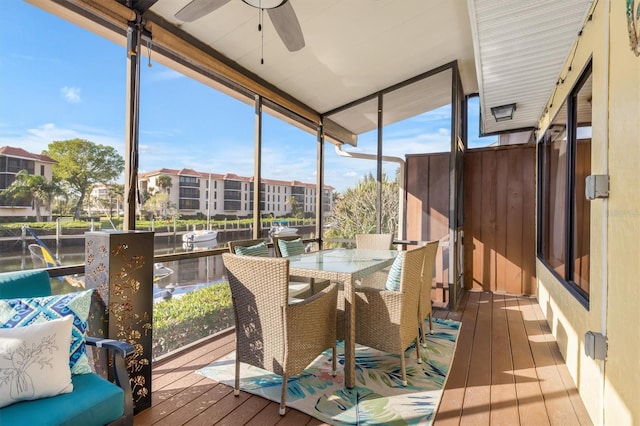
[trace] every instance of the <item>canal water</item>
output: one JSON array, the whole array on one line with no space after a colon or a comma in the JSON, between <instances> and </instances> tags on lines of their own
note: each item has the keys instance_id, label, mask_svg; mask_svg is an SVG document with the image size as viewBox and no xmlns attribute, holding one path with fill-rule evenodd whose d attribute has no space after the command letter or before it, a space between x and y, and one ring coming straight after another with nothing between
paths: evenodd
<instances>
[{"instance_id":1,"label":"canal water","mask_svg":"<svg viewBox=\"0 0 640 426\"><path fill-rule=\"evenodd\" d=\"M223 264L221 256L208 256L177 261L163 262L162 266L171 269L172 273L154 283L154 300L158 301L179 296L199 288L225 281ZM223 239L215 240L193 245L188 245L182 242L181 238L156 236L154 243L155 255L181 253L199 250L226 247L228 239L246 239L251 238L248 229L245 236L241 231L222 235ZM18 239L12 244L4 244L0 250L0 272L18 271L45 267L41 261L31 254L27 245ZM85 260L84 245L83 237L76 239L62 241L58 248L55 244L55 240L45 241L50 250L64 266L84 264Z\"/></svg>"}]
</instances>

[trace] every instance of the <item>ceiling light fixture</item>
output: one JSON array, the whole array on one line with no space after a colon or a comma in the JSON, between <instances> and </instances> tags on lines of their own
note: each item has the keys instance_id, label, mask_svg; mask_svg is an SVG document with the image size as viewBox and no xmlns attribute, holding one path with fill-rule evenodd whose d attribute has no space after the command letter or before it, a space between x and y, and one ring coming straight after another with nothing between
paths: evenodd
<instances>
[{"instance_id":1,"label":"ceiling light fixture","mask_svg":"<svg viewBox=\"0 0 640 426\"><path fill-rule=\"evenodd\" d=\"M513 104L508 104L491 108L491 112L497 122L509 120L513 118L514 111L516 110L516 103L511 103Z\"/></svg>"},{"instance_id":2,"label":"ceiling light fixture","mask_svg":"<svg viewBox=\"0 0 640 426\"><path fill-rule=\"evenodd\" d=\"M288 0L243 0L243 2L253 7L261 9L271 9L276 8L280 6Z\"/></svg>"}]
</instances>

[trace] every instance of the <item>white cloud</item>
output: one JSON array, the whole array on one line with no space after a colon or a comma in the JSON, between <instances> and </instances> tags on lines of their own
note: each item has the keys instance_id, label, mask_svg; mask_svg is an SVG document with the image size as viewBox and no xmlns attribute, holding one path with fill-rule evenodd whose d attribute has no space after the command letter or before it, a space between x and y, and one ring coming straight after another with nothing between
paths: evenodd
<instances>
[{"instance_id":1,"label":"white cloud","mask_svg":"<svg viewBox=\"0 0 640 426\"><path fill-rule=\"evenodd\" d=\"M170 69L162 69L159 71L155 71L150 74L149 79L153 81L163 81L179 79L185 77L184 75L174 70Z\"/></svg>"},{"instance_id":2,"label":"white cloud","mask_svg":"<svg viewBox=\"0 0 640 426\"><path fill-rule=\"evenodd\" d=\"M80 93L81 89L77 87L71 87L65 86L60 89L61 95L70 103L80 103L81 101Z\"/></svg>"},{"instance_id":3,"label":"white cloud","mask_svg":"<svg viewBox=\"0 0 640 426\"><path fill-rule=\"evenodd\" d=\"M105 145L112 146L122 155L124 155L124 143L123 138L113 135L102 129L98 129L85 126L76 126L69 128L62 128L58 127L53 123L46 123L37 127L25 129L17 129L6 126L0 127L0 137L3 145L19 147L33 153L38 154L47 149L50 142L78 138L88 140L95 143Z\"/></svg>"}]
</instances>

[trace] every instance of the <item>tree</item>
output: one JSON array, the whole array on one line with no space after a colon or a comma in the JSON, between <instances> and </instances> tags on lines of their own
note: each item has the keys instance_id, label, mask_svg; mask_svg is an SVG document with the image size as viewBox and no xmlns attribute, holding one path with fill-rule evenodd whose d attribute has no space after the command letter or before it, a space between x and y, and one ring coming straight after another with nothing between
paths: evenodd
<instances>
[{"instance_id":1,"label":"tree","mask_svg":"<svg viewBox=\"0 0 640 426\"><path fill-rule=\"evenodd\" d=\"M58 189L55 183L47 181L45 177L40 175L32 175L26 170L22 170L16 174L14 182L2 193L4 198L10 200L14 204L19 201L29 199L33 201L36 218L38 222L42 221L40 212L42 204L47 205L49 212L51 211L51 203L54 196Z\"/></svg>"},{"instance_id":2,"label":"tree","mask_svg":"<svg viewBox=\"0 0 640 426\"><path fill-rule=\"evenodd\" d=\"M297 218L304 218L303 209L295 196L291 196L286 202L290 207L291 211L291 216Z\"/></svg>"},{"instance_id":3,"label":"tree","mask_svg":"<svg viewBox=\"0 0 640 426\"><path fill-rule=\"evenodd\" d=\"M115 184L110 186L108 191L109 195L109 216L112 217L112 208L115 200L116 209L116 213L119 218L120 214L120 209L124 202L124 185L120 184Z\"/></svg>"},{"instance_id":4,"label":"tree","mask_svg":"<svg viewBox=\"0 0 640 426\"><path fill-rule=\"evenodd\" d=\"M156 185L165 192L169 192L168 191L172 186L172 180L170 176L165 174L161 174L163 175L158 176L156 180Z\"/></svg>"},{"instance_id":5,"label":"tree","mask_svg":"<svg viewBox=\"0 0 640 426\"><path fill-rule=\"evenodd\" d=\"M357 184L355 188L349 188L335 200L334 206L331 216L328 220L333 226L327 232L327 238L341 238L354 239L356 234L376 232L376 224L377 218L376 211L377 189L377 181L372 175L368 175ZM381 225L383 233L395 232L398 225L399 199L399 187L397 181L390 181L383 174L382 189L382 221Z\"/></svg>"},{"instance_id":6,"label":"tree","mask_svg":"<svg viewBox=\"0 0 640 426\"><path fill-rule=\"evenodd\" d=\"M86 196L94 185L99 183L108 184L121 175L124 170L124 160L113 147L94 143L86 140L76 138L71 140L55 141L48 145L48 150L42 152L58 162L53 167L53 178L62 182L70 192L74 192L78 197L73 216L78 219Z\"/></svg>"},{"instance_id":7,"label":"tree","mask_svg":"<svg viewBox=\"0 0 640 426\"><path fill-rule=\"evenodd\" d=\"M164 218L169 216L173 214L176 207L170 203L169 196L166 192L159 192L150 196L145 202L143 206L146 211L153 214L155 217Z\"/></svg>"}]
</instances>

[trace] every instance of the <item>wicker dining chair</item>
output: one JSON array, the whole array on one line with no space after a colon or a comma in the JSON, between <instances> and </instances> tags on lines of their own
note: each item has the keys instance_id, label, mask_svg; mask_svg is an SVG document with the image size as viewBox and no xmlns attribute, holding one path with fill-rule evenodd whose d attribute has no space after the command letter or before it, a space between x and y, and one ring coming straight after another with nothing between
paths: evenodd
<instances>
[{"instance_id":1,"label":"wicker dining chair","mask_svg":"<svg viewBox=\"0 0 640 426\"><path fill-rule=\"evenodd\" d=\"M424 259L421 277L422 283L420 293L418 319L418 326L423 347L426 347L426 343L424 329L424 322L427 316L429 317L429 328L431 335L433 332L432 309L431 293L435 266L435 261L439 244L439 241L430 241L425 244Z\"/></svg>"},{"instance_id":2,"label":"wicker dining chair","mask_svg":"<svg viewBox=\"0 0 640 426\"><path fill-rule=\"evenodd\" d=\"M306 252L306 249L303 242L301 236L282 236L280 237L272 237L273 244L275 253L277 257L286 257L299 254ZM295 277L291 278L296 281L309 282L311 292L312 294L330 284L329 280L320 280L312 278ZM298 244L297 240L301 240Z\"/></svg>"},{"instance_id":3,"label":"wicker dining chair","mask_svg":"<svg viewBox=\"0 0 640 426\"><path fill-rule=\"evenodd\" d=\"M389 233L385 234L356 234L356 248L361 249L388 250L392 249L393 235L394 234Z\"/></svg>"},{"instance_id":4,"label":"wicker dining chair","mask_svg":"<svg viewBox=\"0 0 640 426\"><path fill-rule=\"evenodd\" d=\"M260 248L254 251L250 249L251 247L262 246L262 242L266 247L266 241L261 239L250 239L246 240L229 241L228 245L230 253L235 254L245 254L263 256L271 256L270 252L268 248ZM294 298L309 295L309 293L313 293L312 288L312 284L305 279L293 277L290 281L290 287L289 289L290 297ZM276 255L279 252L275 251Z\"/></svg>"},{"instance_id":5,"label":"wicker dining chair","mask_svg":"<svg viewBox=\"0 0 640 426\"><path fill-rule=\"evenodd\" d=\"M422 280L422 269L426 247L422 246L411 250L400 252L398 256L403 257L399 277L399 290L394 290L357 286L355 293L355 339L356 343L386 352L400 355L402 382L403 386L407 385L405 362L405 351L414 341L419 342L419 334L416 328L416 319L418 315L418 305ZM341 289L338 299L337 333L338 339L344 339L344 297ZM421 364L420 345L416 343L416 352L417 362ZM398 264L394 262L390 275L395 273L394 269Z\"/></svg>"},{"instance_id":6,"label":"wicker dining chair","mask_svg":"<svg viewBox=\"0 0 640 426\"><path fill-rule=\"evenodd\" d=\"M240 376L240 362L252 365L282 376L282 388L279 414L284 416L285 410L288 378L300 373L326 349L332 348L332 366L334 376L336 369L336 319L337 285L333 284L316 294L296 304L288 304L288 293L289 261L285 258L269 258L246 256L224 253L222 256L232 295L235 318L236 344L235 379L234 394L239 396Z\"/></svg>"}]
</instances>

